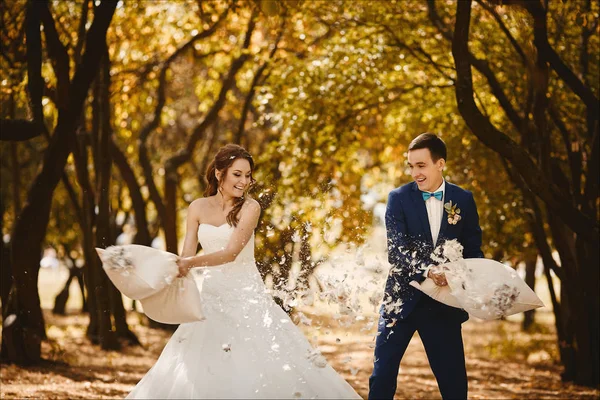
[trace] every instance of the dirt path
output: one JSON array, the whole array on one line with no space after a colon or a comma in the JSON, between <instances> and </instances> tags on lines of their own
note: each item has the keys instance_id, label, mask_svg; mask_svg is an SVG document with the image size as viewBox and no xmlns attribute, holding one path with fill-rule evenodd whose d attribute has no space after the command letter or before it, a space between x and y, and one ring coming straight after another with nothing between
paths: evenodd
<instances>
[{"instance_id":1,"label":"dirt path","mask_svg":"<svg viewBox=\"0 0 600 400\"><path fill-rule=\"evenodd\" d=\"M154 363L171 334L141 325L138 314L130 314L129 321L143 343L143 347L128 347L122 352L108 352L90 344L84 336L88 318L84 315L58 317L46 313L49 341L43 343L43 357L47 360L41 366L25 369L10 365L1 365L0 394L1 399L18 398L123 398ZM511 399L534 398L565 399L597 399L600 394L598 390L561 383L559 376L560 368L555 361L556 354L551 324L541 323L534 334L526 335L519 332L519 323L512 321L479 322L471 320L464 325L464 332L470 388L470 399ZM317 345L334 368L365 398L368 392L368 379L372 367L373 337L375 326L367 330L369 320L348 326L341 326L329 316L316 314L313 309L306 309L304 314L314 322L311 326L300 325L313 345ZM440 399L439 393L420 341L417 335L411 343L402 364L398 384L397 398L424 399ZM541 315L540 320L548 319Z\"/></svg>"}]
</instances>

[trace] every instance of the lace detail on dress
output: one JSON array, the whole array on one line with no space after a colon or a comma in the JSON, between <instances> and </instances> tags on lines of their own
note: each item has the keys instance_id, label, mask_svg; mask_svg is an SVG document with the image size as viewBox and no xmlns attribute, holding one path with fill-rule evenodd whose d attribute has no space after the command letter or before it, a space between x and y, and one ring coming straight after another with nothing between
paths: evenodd
<instances>
[{"instance_id":1,"label":"lace detail on dress","mask_svg":"<svg viewBox=\"0 0 600 400\"><path fill-rule=\"evenodd\" d=\"M254 237L252 236L235 261L221 266L200 268L195 273L201 286L201 300L206 320L199 322L181 324L163 351L158 361L127 398L181 398L185 399L204 398L284 399L307 398L359 399L358 394L328 365L316 349L312 349L306 338L268 293L254 262ZM206 253L218 251L226 246L234 229L228 225L216 226L201 224L198 230L198 238Z\"/></svg>"},{"instance_id":2,"label":"lace detail on dress","mask_svg":"<svg viewBox=\"0 0 600 400\"><path fill-rule=\"evenodd\" d=\"M233 231L234 227L224 224L218 227L208 224L200 224L198 231L198 239L205 253L208 254L225 249ZM224 264L223 267L235 263L254 264L254 233L251 237L234 262L228 264Z\"/></svg>"},{"instance_id":3,"label":"lace detail on dress","mask_svg":"<svg viewBox=\"0 0 600 400\"><path fill-rule=\"evenodd\" d=\"M254 257L254 234L234 261L223 265L201 268L202 282L202 296L205 300L204 304L213 304L221 311L233 307L237 307L253 299L254 294L263 295L264 285L256 267ZM226 224L218 227L206 224L201 224L198 231L198 238L206 255L224 249L227 245L234 228Z\"/></svg>"}]
</instances>

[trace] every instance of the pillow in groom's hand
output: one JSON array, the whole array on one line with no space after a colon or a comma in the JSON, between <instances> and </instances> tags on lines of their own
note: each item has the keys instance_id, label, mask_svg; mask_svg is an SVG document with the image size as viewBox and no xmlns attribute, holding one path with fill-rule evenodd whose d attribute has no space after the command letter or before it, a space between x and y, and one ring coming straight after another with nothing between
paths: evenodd
<instances>
[{"instance_id":1,"label":"pillow in groom's hand","mask_svg":"<svg viewBox=\"0 0 600 400\"><path fill-rule=\"evenodd\" d=\"M157 293L153 295L140 300L145 314L150 318L158 322L169 324L176 324L199 321L204 319L201 304L200 293L192 273L188 273L185 277L177 278L168 286Z\"/></svg>"},{"instance_id":2,"label":"pillow in groom's hand","mask_svg":"<svg viewBox=\"0 0 600 400\"><path fill-rule=\"evenodd\" d=\"M131 299L140 300L155 294L170 284L178 276L177 255L146 246L131 244L132 245L111 246L104 250L96 248L99 256L102 261L104 270L110 279L120 292Z\"/></svg>"},{"instance_id":3,"label":"pillow in groom's hand","mask_svg":"<svg viewBox=\"0 0 600 400\"><path fill-rule=\"evenodd\" d=\"M463 308L460 304L452 294L450 289L448 285L444 286L437 286L434 281L430 278L426 278L423 282L419 283L413 280L409 284L416 288L435 300L442 303L452 307L459 308Z\"/></svg>"},{"instance_id":4,"label":"pillow in groom's hand","mask_svg":"<svg viewBox=\"0 0 600 400\"><path fill-rule=\"evenodd\" d=\"M459 260L442 266L452 294L460 304L460 307L475 317L486 320L491 320L545 306L532 289L521 279L515 270L497 261L483 258Z\"/></svg>"}]
</instances>

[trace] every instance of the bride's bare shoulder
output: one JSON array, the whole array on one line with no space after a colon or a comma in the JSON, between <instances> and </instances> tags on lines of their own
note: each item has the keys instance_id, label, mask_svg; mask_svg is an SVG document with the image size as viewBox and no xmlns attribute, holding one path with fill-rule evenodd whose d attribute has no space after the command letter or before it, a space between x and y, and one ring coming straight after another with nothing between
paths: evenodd
<instances>
[{"instance_id":1,"label":"bride's bare shoulder","mask_svg":"<svg viewBox=\"0 0 600 400\"><path fill-rule=\"evenodd\" d=\"M246 198L242 207L248 209L248 208L260 212L261 208L260 204L255 199L251 198Z\"/></svg>"},{"instance_id":2,"label":"bride's bare shoulder","mask_svg":"<svg viewBox=\"0 0 600 400\"><path fill-rule=\"evenodd\" d=\"M194 199L196 200L192 201L188 207L189 212L191 212L195 214L197 214L201 213L203 209L205 209L210 205L209 201L210 197L201 197L203 198Z\"/></svg>"}]
</instances>

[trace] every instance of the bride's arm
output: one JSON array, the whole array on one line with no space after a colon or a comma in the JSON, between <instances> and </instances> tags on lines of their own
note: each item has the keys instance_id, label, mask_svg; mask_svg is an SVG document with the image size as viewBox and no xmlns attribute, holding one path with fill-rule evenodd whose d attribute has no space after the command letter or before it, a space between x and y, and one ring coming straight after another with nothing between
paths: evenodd
<instances>
[{"instance_id":1,"label":"bride's arm","mask_svg":"<svg viewBox=\"0 0 600 400\"><path fill-rule=\"evenodd\" d=\"M200 199L193 201L189 206L187 214L186 233L183 247L181 257L190 257L196 255L197 246L198 242L198 230L199 224L198 211Z\"/></svg>"},{"instance_id":2,"label":"bride's arm","mask_svg":"<svg viewBox=\"0 0 600 400\"><path fill-rule=\"evenodd\" d=\"M244 205L240 211L240 218L225 249L208 254L189 257L180 259L178 262L180 269L180 274L185 275L192 267L203 267L221 265L235 260L238 255L249 241L257 225L261 210L259 204L254 200L249 200Z\"/></svg>"}]
</instances>

